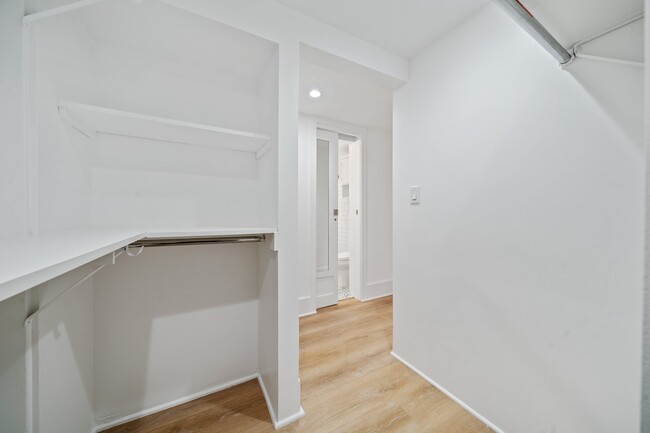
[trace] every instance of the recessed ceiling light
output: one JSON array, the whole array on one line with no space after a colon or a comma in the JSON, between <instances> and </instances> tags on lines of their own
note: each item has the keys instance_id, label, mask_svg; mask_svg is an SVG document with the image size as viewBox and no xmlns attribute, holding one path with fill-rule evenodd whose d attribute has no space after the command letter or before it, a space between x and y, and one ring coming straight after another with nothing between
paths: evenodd
<instances>
[{"instance_id":1,"label":"recessed ceiling light","mask_svg":"<svg viewBox=\"0 0 650 433\"><path fill-rule=\"evenodd\" d=\"M309 96L313 98L319 98L321 95L321 91L317 89L313 89L309 92Z\"/></svg>"}]
</instances>

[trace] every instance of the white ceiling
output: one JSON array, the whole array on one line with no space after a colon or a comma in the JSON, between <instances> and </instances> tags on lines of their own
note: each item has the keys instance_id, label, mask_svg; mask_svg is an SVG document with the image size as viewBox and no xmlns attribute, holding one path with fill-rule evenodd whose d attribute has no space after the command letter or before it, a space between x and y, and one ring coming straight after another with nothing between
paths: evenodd
<instances>
[{"instance_id":1,"label":"white ceiling","mask_svg":"<svg viewBox=\"0 0 650 433\"><path fill-rule=\"evenodd\" d=\"M531 12L549 31L556 39L566 47L571 47L575 43L601 31L643 11L644 7L643 0L523 0L522 2Z\"/></svg>"},{"instance_id":2,"label":"white ceiling","mask_svg":"<svg viewBox=\"0 0 650 433\"><path fill-rule=\"evenodd\" d=\"M351 75L333 71L314 64L303 61L300 67L300 109L302 113L370 128L388 130L392 129L392 91L378 86ZM317 88L322 91L322 96L317 99L310 98L308 94L312 88Z\"/></svg>"},{"instance_id":3,"label":"white ceiling","mask_svg":"<svg viewBox=\"0 0 650 433\"><path fill-rule=\"evenodd\" d=\"M437 38L455 26L478 9L489 2L489 0L274 0L339 29L356 36L405 59L410 59Z\"/></svg>"}]
</instances>

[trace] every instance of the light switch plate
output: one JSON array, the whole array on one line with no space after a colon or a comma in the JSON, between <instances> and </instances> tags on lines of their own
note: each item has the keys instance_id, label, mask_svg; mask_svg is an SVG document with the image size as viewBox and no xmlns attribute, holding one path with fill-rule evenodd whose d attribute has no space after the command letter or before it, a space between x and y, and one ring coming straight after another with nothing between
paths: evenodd
<instances>
[{"instance_id":1,"label":"light switch plate","mask_svg":"<svg viewBox=\"0 0 650 433\"><path fill-rule=\"evenodd\" d=\"M420 185L410 186L410 201L411 205L416 205L420 204Z\"/></svg>"}]
</instances>

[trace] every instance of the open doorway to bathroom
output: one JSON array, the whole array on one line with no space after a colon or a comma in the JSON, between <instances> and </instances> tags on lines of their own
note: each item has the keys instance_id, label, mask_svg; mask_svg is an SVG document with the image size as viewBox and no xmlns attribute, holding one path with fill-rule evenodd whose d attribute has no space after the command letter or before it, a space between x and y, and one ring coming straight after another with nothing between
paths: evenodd
<instances>
[{"instance_id":1,"label":"open doorway to bathroom","mask_svg":"<svg viewBox=\"0 0 650 433\"><path fill-rule=\"evenodd\" d=\"M362 197L362 135L339 132L341 126L328 125L322 122L316 122L316 135L314 145L316 189L315 193L316 267L316 281L315 294L316 308L334 305L340 300L355 297L360 300L361 288L361 261L363 253L361 249L363 222L361 218L363 214Z\"/></svg>"}]
</instances>

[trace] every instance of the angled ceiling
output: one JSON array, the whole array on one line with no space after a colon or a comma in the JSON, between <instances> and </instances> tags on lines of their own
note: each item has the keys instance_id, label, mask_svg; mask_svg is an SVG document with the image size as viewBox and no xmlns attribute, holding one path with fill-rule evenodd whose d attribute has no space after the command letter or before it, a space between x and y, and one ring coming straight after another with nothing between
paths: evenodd
<instances>
[{"instance_id":1,"label":"angled ceiling","mask_svg":"<svg viewBox=\"0 0 650 433\"><path fill-rule=\"evenodd\" d=\"M490 1L488 0L323 0L274 0L339 29L356 36L405 59L410 59L437 38L451 29L481 7Z\"/></svg>"},{"instance_id":2,"label":"angled ceiling","mask_svg":"<svg viewBox=\"0 0 650 433\"><path fill-rule=\"evenodd\" d=\"M568 48L577 42L593 35L643 11L644 7L644 0L522 0L522 2L531 12L553 35L563 45Z\"/></svg>"}]
</instances>

